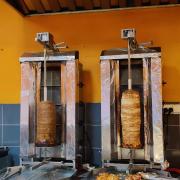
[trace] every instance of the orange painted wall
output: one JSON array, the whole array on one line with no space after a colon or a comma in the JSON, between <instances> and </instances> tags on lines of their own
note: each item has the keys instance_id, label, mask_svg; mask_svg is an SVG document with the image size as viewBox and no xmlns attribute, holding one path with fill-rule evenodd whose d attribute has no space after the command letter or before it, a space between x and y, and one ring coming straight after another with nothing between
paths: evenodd
<instances>
[{"instance_id":1,"label":"orange painted wall","mask_svg":"<svg viewBox=\"0 0 180 180\"><path fill-rule=\"evenodd\" d=\"M83 97L85 102L100 102L100 82L99 57L101 50L116 47L126 47L126 42L120 39L120 30L123 28L134 27L137 31L137 38L139 42L153 40L155 46L162 46L163 73L163 79L168 82L163 89L163 99L166 101L180 101L180 83L177 82L180 78L180 7L168 7L164 8L153 8L133 10L126 10L106 12L75 14L41 16L27 17L25 18L21 17L11 9L7 8L10 12L3 13L0 11L0 18L3 19L3 31L6 35L13 31L14 39L12 39L14 46L10 45L11 40L5 42L4 35L0 32L0 48L6 47L8 51L0 51L0 79L2 92L0 95L0 102L4 103L9 102L14 103L19 101L19 95L20 87L19 78L20 76L18 60L18 56L20 52L27 51L41 50L41 46L34 42L34 37L36 32L45 31L51 32L55 37L55 41L58 42L65 41L69 46L71 50L80 50L80 61L82 62L84 70L83 79L85 84ZM12 26L6 22L6 20L11 21L10 14L14 18L13 22L18 25L16 27ZM7 17L2 18L1 14ZM7 7L3 7L5 12ZM3 75L8 73L10 74L7 76ZM0 8L3 3L0 2Z\"/></svg>"},{"instance_id":2,"label":"orange painted wall","mask_svg":"<svg viewBox=\"0 0 180 180\"><path fill-rule=\"evenodd\" d=\"M23 48L23 17L3 1L1 0L0 3L0 103L19 103L20 80L20 69L19 65L18 58L24 49Z\"/></svg>"}]
</instances>

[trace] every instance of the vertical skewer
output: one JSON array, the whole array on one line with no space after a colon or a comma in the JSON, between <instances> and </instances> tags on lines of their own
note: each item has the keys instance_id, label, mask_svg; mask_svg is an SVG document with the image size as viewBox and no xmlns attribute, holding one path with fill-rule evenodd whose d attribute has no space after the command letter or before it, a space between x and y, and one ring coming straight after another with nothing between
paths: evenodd
<instances>
[{"instance_id":1,"label":"vertical skewer","mask_svg":"<svg viewBox=\"0 0 180 180\"><path fill-rule=\"evenodd\" d=\"M44 48L44 101L47 101L47 73L46 60L47 50L48 49Z\"/></svg>"},{"instance_id":2,"label":"vertical skewer","mask_svg":"<svg viewBox=\"0 0 180 180\"><path fill-rule=\"evenodd\" d=\"M130 52L131 54L130 49L130 40L128 37L128 90L131 90L132 88L132 79L131 66L131 61Z\"/></svg>"},{"instance_id":3,"label":"vertical skewer","mask_svg":"<svg viewBox=\"0 0 180 180\"><path fill-rule=\"evenodd\" d=\"M131 149L130 148L130 153L129 151L130 157L128 170L130 174L132 173L133 161L133 151L135 150Z\"/></svg>"}]
</instances>

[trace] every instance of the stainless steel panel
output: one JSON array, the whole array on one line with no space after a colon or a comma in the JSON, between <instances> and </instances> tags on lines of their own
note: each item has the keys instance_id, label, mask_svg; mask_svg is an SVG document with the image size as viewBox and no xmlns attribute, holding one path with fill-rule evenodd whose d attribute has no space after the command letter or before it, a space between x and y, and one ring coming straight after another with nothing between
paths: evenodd
<instances>
[{"instance_id":1,"label":"stainless steel panel","mask_svg":"<svg viewBox=\"0 0 180 180\"><path fill-rule=\"evenodd\" d=\"M37 80L36 74L37 76L36 65L31 63L30 64L30 72L29 76L31 77L30 86L30 90L29 88L30 93L29 100L29 142L33 147L33 152L34 154L35 138L36 122L36 78Z\"/></svg>"},{"instance_id":2,"label":"stainless steel panel","mask_svg":"<svg viewBox=\"0 0 180 180\"><path fill-rule=\"evenodd\" d=\"M115 61L111 61L110 64L110 106L111 116L110 120L111 128L111 157L112 159L116 159L118 158L117 143L117 130L116 113L116 102L115 87L116 89L115 84L115 67L116 69L115 63L116 63Z\"/></svg>"},{"instance_id":3,"label":"stainless steel panel","mask_svg":"<svg viewBox=\"0 0 180 180\"><path fill-rule=\"evenodd\" d=\"M76 103L79 103L80 95L80 90L79 92L80 88L79 90L80 76L80 69L81 63L80 65L78 61L76 61L76 69L75 67L76 75L76 88L75 86L76 92Z\"/></svg>"},{"instance_id":4,"label":"stainless steel panel","mask_svg":"<svg viewBox=\"0 0 180 180\"><path fill-rule=\"evenodd\" d=\"M21 64L21 99L20 116L20 156L28 156L29 138L29 94L30 96L29 87L29 75L30 67L29 63L23 63L25 64ZM28 118L28 122L27 120Z\"/></svg>"},{"instance_id":5,"label":"stainless steel panel","mask_svg":"<svg viewBox=\"0 0 180 180\"><path fill-rule=\"evenodd\" d=\"M41 81L41 63L38 63L36 67L37 69L37 70L36 74L37 72L36 77L36 106L40 101L40 95Z\"/></svg>"},{"instance_id":6,"label":"stainless steel panel","mask_svg":"<svg viewBox=\"0 0 180 180\"><path fill-rule=\"evenodd\" d=\"M66 159L73 160L75 160L76 150L76 84L77 86L76 77L76 62L74 61L67 61L66 64L66 104Z\"/></svg>"},{"instance_id":7,"label":"stainless steel panel","mask_svg":"<svg viewBox=\"0 0 180 180\"><path fill-rule=\"evenodd\" d=\"M161 59L159 58L153 58L155 57L151 58L151 85L152 103L152 113L153 137L153 150L154 162L160 163L164 162L164 152L163 137L163 133L162 114L162 82L161 63Z\"/></svg>"},{"instance_id":8,"label":"stainless steel panel","mask_svg":"<svg viewBox=\"0 0 180 180\"><path fill-rule=\"evenodd\" d=\"M133 62L133 59L146 58L157 57L161 56L161 53L144 53L140 54L131 54L130 57L132 60ZM128 59L128 55L127 54L123 54L121 55L104 55L100 56L100 60L110 60L112 59L117 60L124 59Z\"/></svg>"},{"instance_id":9,"label":"stainless steel panel","mask_svg":"<svg viewBox=\"0 0 180 180\"><path fill-rule=\"evenodd\" d=\"M145 154L144 149L138 149L134 151L134 159L145 159Z\"/></svg>"},{"instance_id":10,"label":"stainless steel panel","mask_svg":"<svg viewBox=\"0 0 180 180\"><path fill-rule=\"evenodd\" d=\"M144 152L145 160L151 161L150 160L150 144L148 142L148 138L150 138L150 131L149 126L150 120L147 118L149 118L148 114L150 106L149 108L148 105L148 96L150 95L149 92L149 68L148 63L149 59L147 58L143 58L143 86L144 92L143 90L144 94Z\"/></svg>"},{"instance_id":11,"label":"stainless steel panel","mask_svg":"<svg viewBox=\"0 0 180 180\"><path fill-rule=\"evenodd\" d=\"M124 159L129 159L130 157L130 150L126 148L121 148L121 158Z\"/></svg>"},{"instance_id":12,"label":"stainless steel panel","mask_svg":"<svg viewBox=\"0 0 180 180\"><path fill-rule=\"evenodd\" d=\"M58 132L61 134L61 144L62 142L65 146L66 136L65 138L66 134L65 136L66 128L66 85L65 87L66 81L66 65L65 63L61 63L61 83L60 81L61 85L61 93L60 91L61 95L61 110L62 116L61 114L62 120L61 118L62 128L62 132ZM64 154L65 156L65 151Z\"/></svg>"},{"instance_id":13,"label":"stainless steel panel","mask_svg":"<svg viewBox=\"0 0 180 180\"><path fill-rule=\"evenodd\" d=\"M78 57L78 52L74 51L70 52L60 52L48 53L47 60L47 62L54 61L72 61L77 59ZM44 57L43 53L39 52L40 53L25 53L21 56L19 60L21 61L19 62L35 62L42 61L42 62L44 61Z\"/></svg>"},{"instance_id":14,"label":"stainless steel panel","mask_svg":"<svg viewBox=\"0 0 180 180\"><path fill-rule=\"evenodd\" d=\"M52 158L50 157L56 158L60 158L58 157L65 158L64 154L65 148L65 147L63 144L58 146L52 147L36 147L36 153L37 157Z\"/></svg>"},{"instance_id":15,"label":"stainless steel panel","mask_svg":"<svg viewBox=\"0 0 180 180\"><path fill-rule=\"evenodd\" d=\"M136 149L134 150L133 151L133 159L139 159L143 160L144 158L144 149ZM130 159L130 149L125 148L121 148L121 159Z\"/></svg>"},{"instance_id":16,"label":"stainless steel panel","mask_svg":"<svg viewBox=\"0 0 180 180\"><path fill-rule=\"evenodd\" d=\"M32 64L27 63L23 63L22 65L21 63L21 101L20 120L20 156L22 157L34 155L34 137L32 132L34 131L35 125L34 126L35 118L35 91L36 93L35 86L35 69ZM29 130L29 126L30 127L32 128L30 132Z\"/></svg>"},{"instance_id":17,"label":"stainless steel panel","mask_svg":"<svg viewBox=\"0 0 180 180\"><path fill-rule=\"evenodd\" d=\"M114 55L127 55L128 53L128 48L111 48L113 49L104 50L101 52L101 56ZM131 50L131 54L147 54L160 52L162 50L159 48L136 48L138 49L133 49Z\"/></svg>"},{"instance_id":18,"label":"stainless steel panel","mask_svg":"<svg viewBox=\"0 0 180 180\"><path fill-rule=\"evenodd\" d=\"M118 159L121 159L121 139L120 134L121 136L120 120L120 112L121 114L120 110L121 106L120 105L120 77L119 79L120 72L119 61L115 61L115 92L116 108L116 112L115 110L116 116L116 122L117 136L116 134L117 138L117 147L118 155Z\"/></svg>"},{"instance_id":19,"label":"stainless steel panel","mask_svg":"<svg viewBox=\"0 0 180 180\"><path fill-rule=\"evenodd\" d=\"M111 97L110 98L111 92L111 77L110 73L111 73L110 65L110 61L101 61L101 65L100 63L101 69L101 138L102 156L102 161L105 160L111 160L111 121L111 111L110 107L111 107L110 101Z\"/></svg>"}]
</instances>

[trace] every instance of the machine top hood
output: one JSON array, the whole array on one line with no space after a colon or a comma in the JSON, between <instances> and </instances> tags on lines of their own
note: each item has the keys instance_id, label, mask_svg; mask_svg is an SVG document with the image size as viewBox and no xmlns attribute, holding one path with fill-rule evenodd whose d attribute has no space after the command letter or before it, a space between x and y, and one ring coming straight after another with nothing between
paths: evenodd
<instances>
[{"instance_id":1,"label":"machine top hood","mask_svg":"<svg viewBox=\"0 0 180 180\"><path fill-rule=\"evenodd\" d=\"M61 51L59 52L50 52L46 55L48 55L48 57L47 61L62 61L75 60L79 58L79 54L78 51ZM27 52L25 53L21 56L19 60L21 61L19 62L32 62L36 61L37 62L44 61L44 56L43 52Z\"/></svg>"}]
</instances>

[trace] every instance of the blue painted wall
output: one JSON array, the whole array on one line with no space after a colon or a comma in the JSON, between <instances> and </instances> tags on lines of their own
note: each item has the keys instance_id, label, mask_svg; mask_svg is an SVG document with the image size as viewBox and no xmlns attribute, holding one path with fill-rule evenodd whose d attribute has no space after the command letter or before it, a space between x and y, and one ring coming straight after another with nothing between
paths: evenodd
<instances>
[{"instance_id":1,"label":"blue painted wall","mask_svg":"<svg viewBox=\"0 0 180 180\"><path fill-rule=\"evenodd\" d=\"M101 163L101 118L100 103L87 103L80 107L80 118L82 122L82 126L84 127L84 134L83 134L85 141L85 158L86 162L90 163L98 167ZM19 143L20 135L20 128L19 124L20 120L20 104L1 104L0 107L0 146L5 146L9 147L10 161L12 165L19 165L19 153L20 147L19 149L20 141ZM180 160L180 142L178 137L180 137L180 115L170 115L168 123L168 131L165 145L166 147L166 159L170 162L172 167L179 167L180 163L179 158ZM168 117L163 117L166 119Z\"/></svg>"},{"instance_id":2,"label":"blue painted wall","mask_svg":"<svg viewBox=\"0 0 180 180\"><path fill-rule=\"evenodd\" d=\"M19 163L20 139L20 128L19 124L20 120L20 105L18 104L1 104L0 107L0 146L5 146L9 147L9 151L10 159L12 165L18 165ZM84 136L85 136L86 143L85 141L86 146L85 149L86 157L86 161L87 161L94 165L100 165L101 161L100 150L101 138L100 133L101 135L100 122L100 103L86 103L81 110L84 113L80 113L82 117L83 124L85 132Z\"/></svg>"},{"instance_id":3,"label":"blue painted wall","mask_svg":"<svg viewBox=\"0 0 180 180\"><path fill-rule=\"evenodd\" d=\"M99 166L101 163L101 118L101 110L100 103L88 103L86 104L85 105L85 138L86 148L85 150L86 162L88 162L96 166Z\"/></svg>"},{"instance_id":4,"label":"blue painted wall","mask_svg":"<svg viewBox=\"0 0 180 180\"><path fill-rule=\"evenodd\" d=\"M10 160L10 164L15 165L19 164L19 150L20 140L19 136L20 128L19 124L20 120L20 105L18 104L1 104L0 107L0 146L7 146L9 149Z\"/></svg>"}]
</instances>

